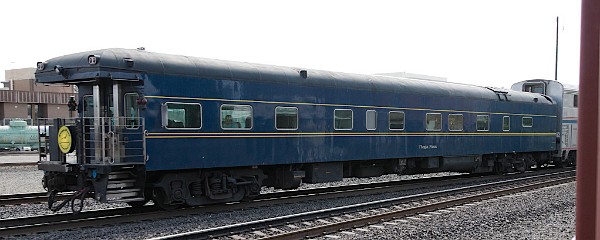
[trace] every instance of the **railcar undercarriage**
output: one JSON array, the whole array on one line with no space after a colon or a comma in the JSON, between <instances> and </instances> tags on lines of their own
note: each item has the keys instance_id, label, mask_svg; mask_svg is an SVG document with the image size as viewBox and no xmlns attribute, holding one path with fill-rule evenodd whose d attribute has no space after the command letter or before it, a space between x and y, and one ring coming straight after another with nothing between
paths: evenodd
<instances>
[{"instance_id":1,"label":"railcar undercarriage","mask_svg":"<svg viewBox=\"0 0 600 240\"><path fill-rule=\"evenodd\" d=\"M411 174L450 171L474 173L490 173L501 174L511 172L522 172L534 168L547 167L552 155L550 152L533 152L535 153L496 154L454 157L439 157L361 161L356 161L294 165L266 166L251 168L213 169L186 171L165 171L149 173L146 185L146 198L144 203L151 200L163 209L172 209L182 206L191 206L250 200L259 194L262 186L283 189L290 189L297 188L301 181L312 183L338 181L345 177L373 177L388 174Z\"/></svg>"}]
</instances>

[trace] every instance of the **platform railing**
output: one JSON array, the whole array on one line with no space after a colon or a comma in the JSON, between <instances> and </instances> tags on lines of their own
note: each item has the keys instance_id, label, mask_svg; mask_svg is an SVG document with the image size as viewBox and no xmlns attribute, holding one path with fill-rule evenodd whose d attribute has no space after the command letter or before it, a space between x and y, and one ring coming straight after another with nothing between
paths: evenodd
<instances>
[{"instance_id":1,"label":"platform railing","mask_svg":"<svg viewBox=\"0 0 600 240\"><path fill-rule=\"evenodd\" d=\"M146 155L145 146L145 131L143 118L120 117L90 117L86 118L63 119L64 125L76 126L77 132L75 134L77 145L75 154L66 154L64 162L71 163L101 165L145 164ZM50 141L50 132L40 132L40 144L45 147L40 152L40 161L49 160L49 156L52 151L47 150L58 145ZM54 121L51 119L41 119L38 124L53 127ZM77 159L72 159L75 155Z\"/></svg>"},{"instance_id":2,"label":"platform railing","mask_svg":"<svg viewBox=\"0 0 600 240\"><path fill-rule=\"evenodd\" d=\"M145 153L144 118L117 117L103 117L101 118L82 118L83 150L84 163L91 164L145 164Z\"/></svg>"}]
</instances>

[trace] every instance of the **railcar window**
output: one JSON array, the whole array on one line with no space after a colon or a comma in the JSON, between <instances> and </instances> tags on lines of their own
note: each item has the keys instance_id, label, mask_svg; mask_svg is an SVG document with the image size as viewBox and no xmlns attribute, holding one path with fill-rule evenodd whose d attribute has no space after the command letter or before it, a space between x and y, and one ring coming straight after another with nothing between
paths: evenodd
<instances>
[{"instance_id":1,"label":"railcar window","mask_svg":"<svg viewBox=\"0 0 600 240\"><path fill-rule=\"evenodd\" d=\"M573 101L573 105L576 109L578 106L578 95L573 95L574 97Z\"/></svg>"},{"instance_id":2,"label":"railcar window","mask_svg":"<svg viewBox=\"0 0 600 240\"><path fill-rule=\"evenodd\" d=\"M389 114L389 129L392 130L404 130L405 117L405 113L404 112L396 111L390 111Z\"/></svg>"},{"instance_id":3,"label":"railcar window","mask_svg":"<svg viewBox=\"0 0 600 240\"><path fill-rule=\"evenodd\" d=\"M334 129L337 130L349 130L353 129L353 114L352 110L348 109L335 109L334 112Z\"/></svg>"},{"instance_id":4,"label":"railcar window","mask_svg":"<svg viewBox=\"0 0 600 240\"><path fill-rule=\"evenodd\" d=\"M426 130L429 131L441 131L442 122L442 118L441 113L427 113L426 116Z\"/></svg>"},{"instance_id":5,"label":"railcar window","mask_svg":"<svg viewBox=\"0 0 600 240\"><path fill-rule=\"evenodd\" d=\"M527 84L523 85L524 91L527 92L531 92L536 93L545 94L545 84L543 83L529 83L531 84Z\"/></svg>"},{"instance_id":6,"label":"railcar window","mask_svg":"<svg viewBox=\"0 0 600 240\"><path fill-rule=\"evenodd\" d=\"M367 110L366 113L366 129L369 130L376 130L377 126L377 112L374 110Z\"/></svg>"},{"instance_id":7,"label":"railcar window","mask_svg":"<svg viewBox=\"0 0 600 240\"><path fill-rule=\"evenodd\" d=\"M448 117L448 126L450 131L463 131L464 125L464 119L463 114L450 114Z\"/></svg>"},{"instance_id":8,"label":"railcar window","mask_svg":"<svg viewBox=\"0 0 600 240\"><path fill-rule=\"evenodd\" d=\"M476 122L476 127L477 131L489 131L489 115L477 115Z\"/></svg>"},{"instance_id":9,"label":"railcar window","mask_svg":"<svg viewBox=\"0 0 600 240\"><path fill-rule=\"evenodd\" d=\"M114 117L114 115L115 117L114 112L113 95L111 94L109 94L108 103L108 113L107 111L106 116L110 117ZM112 120L111 121L112 123Z\"/></svg>"},{"instance_id":10,"label":"railcar window","mask_svg":"<svg viewBox=\"0 0 600 240\"><path fill-rule=\"evenodd\" d=\"M232 130L239 129L243 129L247 130L252 128L253 118L253 111L252 106L248 105L229 105L225 104L221 106L220 116L221 124L222 129Z\"/></svg>"},{"instance_id":11,"label":"railcar window","mask_svg":"<svg viewBox=\"0 0 600 240\"><path fill-rule=\"evenodd\" d=\"M508 116L503 116L503 131L510 131L510 117Z\"/></svg>"},{"instance_id":12,"label":"railcar window","mask_svg":"<svg viewBox=\"0 0 600 240\"><path fill-rule=\"evenodd\" d=\"M83 97L83 117L93 117L94 113L93 104L94 106L93 97L92 95L87 95Z\"/></svg>"},{"instance_id":13,"label":"railcar window","mask_svg":"<svg viewBox=\"0 0 600 240\"><path fill-rule=\"evenodd\" d=\"M294 130L298 129L298 108L294 107L276 107L275 110L275 115L276 129L279 130Z\"/></svg>"},{"instance_id":14,"label":"railcar window","mask_svg":"<svg viewBox=\"0 0 600 240\"><path fill-rule=\"evenodd\" d=\"M532 127L533 125L533 121L532 117L523 117L522 120L522 126L525 127Z\"/></svg>"},{"instance_id":15,"label":"railcar window","mask_svg":"<svg viewBox=\"0 0 600 240\"><path fill-rule=\"evenodd\" d=\"M139 96L137 93L128 93L124 95L124 108L125 124L126 128L138 128L139 126L139 107L137 103L137 100Z\"/></svg>"},{"instance_id":16,"label":"railcar window","mask_svg":"<svg viewBox=\"0 0 600 240\"><path fill-rule=\"evenodd\" d=\"M168 102L163 105L163 126L169 129L179 129L184 128L197 129L201 128L202 119L202 115L201 106L199 103L178 103Z\"/></svg>"}]
</instances>

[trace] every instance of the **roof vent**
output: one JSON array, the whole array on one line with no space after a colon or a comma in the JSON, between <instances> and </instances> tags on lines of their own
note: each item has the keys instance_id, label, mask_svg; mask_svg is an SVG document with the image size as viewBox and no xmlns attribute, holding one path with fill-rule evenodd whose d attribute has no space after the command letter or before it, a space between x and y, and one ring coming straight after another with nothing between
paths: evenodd
<instances>
[{"instance_id":1,"label":"roof vent","mask_svg":"<svg viewBox=\"0 0 600 240\"><path fill-rule=\"evenodd\" d=\"M145 51L145 47L138 47L137 50Z\"/></svg>"},{"instance_id":2,"label":"roof vent","mask_svg":"<svg viewBox=\"0 0 600 240\"><path fill-rule=\"evenodd\" d=\"M301 77L306 79L307 77L307 70L300 70L299 72Z\"/></svg>"},{"instance_id":3,"label":"roof vent","mask_svg":"<svg viewBox=\"0 0 600 240\"><path fill-rule=\"evenodd\" d=\"M132 67L134 66L134 62L133 59L129 58L125 58L123 59L127 67Z\"/></svg>"}]
</instances>

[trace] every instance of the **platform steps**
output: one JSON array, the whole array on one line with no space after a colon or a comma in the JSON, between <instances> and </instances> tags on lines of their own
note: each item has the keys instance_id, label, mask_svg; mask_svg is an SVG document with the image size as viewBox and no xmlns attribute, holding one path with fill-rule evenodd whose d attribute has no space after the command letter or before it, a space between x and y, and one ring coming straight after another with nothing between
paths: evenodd
<instances>
[{"instance_id":1,"label":"platform steps","mask_svg":"<svg viewBox=\"0 0 600 240\"><path fill-rule=\"evenodd\" d=\"M107 193L106 197L108 203L125 202L133 202L144 201L143 190L142 188L136 185L137 178L131 171L123 170L109 173L107 187Z\"/></svg>"}]
</instances>

